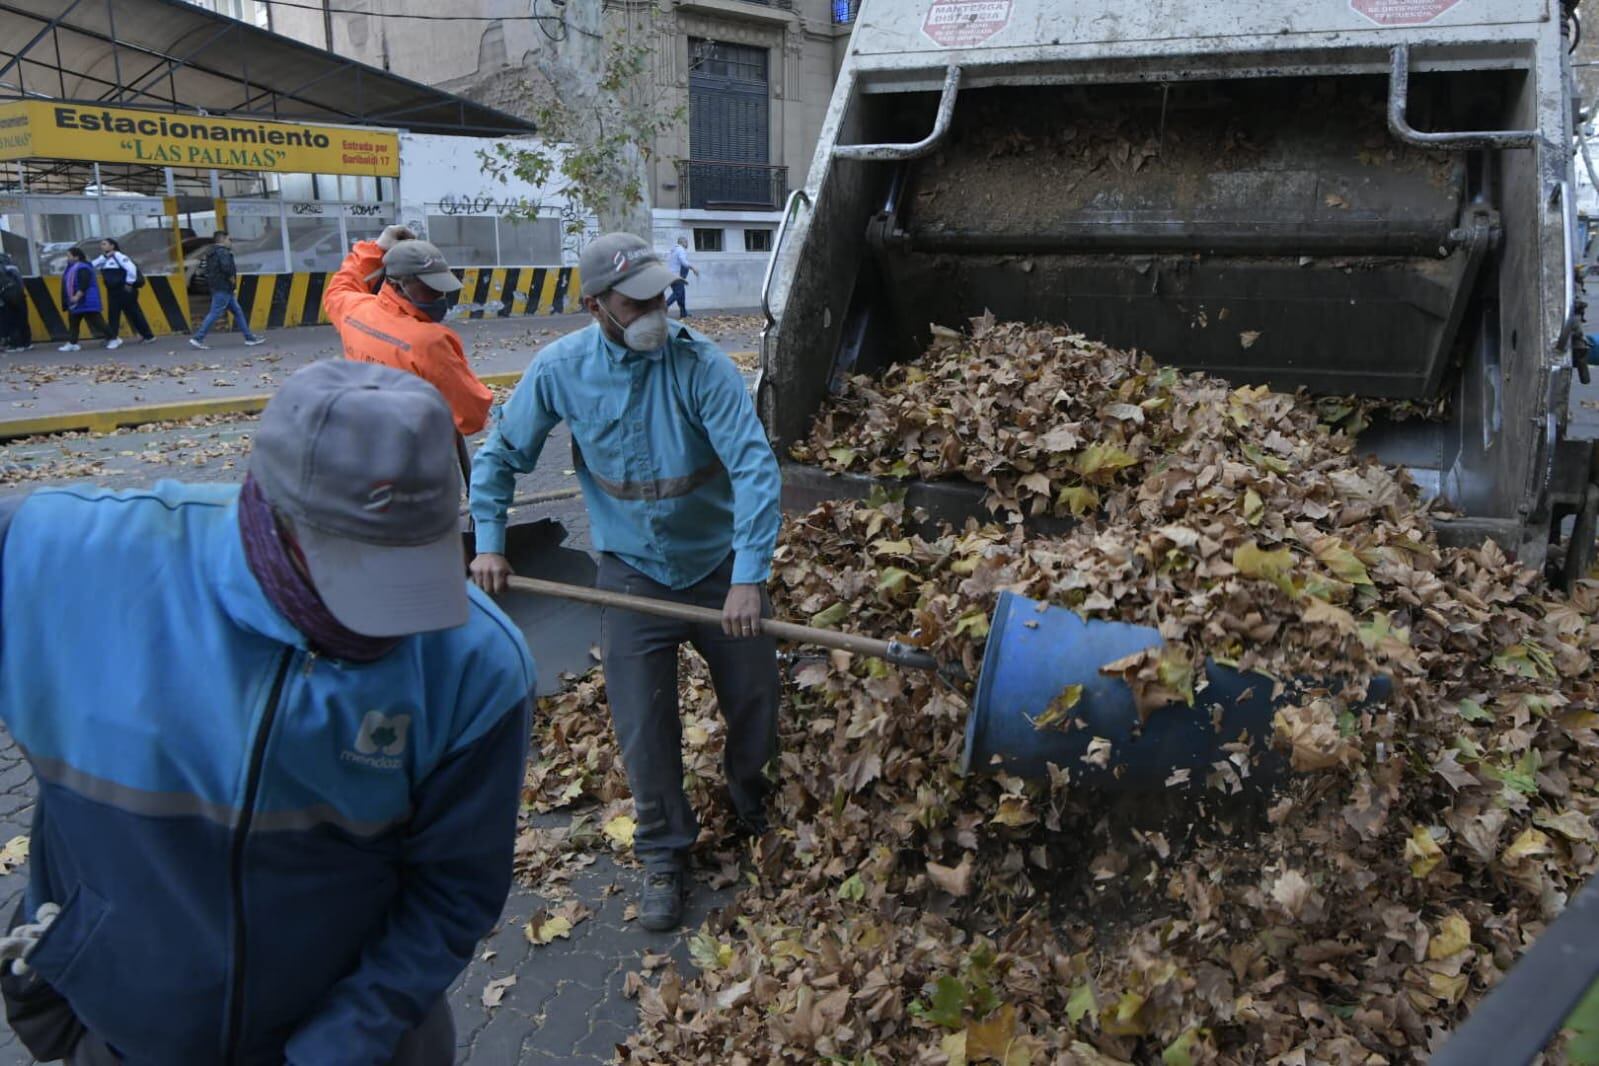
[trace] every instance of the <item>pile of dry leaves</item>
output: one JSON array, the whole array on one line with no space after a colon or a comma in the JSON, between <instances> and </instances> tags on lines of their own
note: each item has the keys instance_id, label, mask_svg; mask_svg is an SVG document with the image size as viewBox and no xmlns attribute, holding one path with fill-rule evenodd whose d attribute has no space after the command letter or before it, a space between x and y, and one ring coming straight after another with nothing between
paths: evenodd
<instances>
[{"instance_id":1,"label":"pile of dry leaves","mask_svg":"<svg viewBox=\"0 0 1599 1066\"><path fill-rule=\"evenodd\" d=\"M1070 334L977 322L972 336L943 335L925 361L864 382L822 416L803 454L839 469L979 480L1003 509L1078 516L1072 532L1047 538L1002 525L931 531L894 501L826 505L787 526L775 561L774 598L785 617L918 641L975 673L997 592L1007 588L1100 618L1158 626L1165 647L1109 665L1132 686L1146 715L1184 714L1209 657L1274 675L1337 678L1278 709L1272 739L1299 772L1274 793L1250 789L1251 761L1221 749L1210 775L1136 802L1081 788L1066 765L1045 781L958 774L967 699L934 677L836 653L800 665L786 705L776 833L752 847L744 892L694 937L698 975L669 974L641 989L641 1027L625 1053L635 1063L801 1063L1394 1063L1420 1061L1515 960L1595 865L1599 723L1595 712L1598 584L1558 599L1490 543L1467 551L1439 546L1427 510L1403 475L1358 458L1308 401L1167 370ZM535 794L622 799L613 746L600 730L532 782ZM1393 694L1374 705L1357 700L1376 674L1393 679ZM701 786L717 774L712 737L692 763ZM564 696L543 728L574 721Z\"/></svg>"}]
</instances>

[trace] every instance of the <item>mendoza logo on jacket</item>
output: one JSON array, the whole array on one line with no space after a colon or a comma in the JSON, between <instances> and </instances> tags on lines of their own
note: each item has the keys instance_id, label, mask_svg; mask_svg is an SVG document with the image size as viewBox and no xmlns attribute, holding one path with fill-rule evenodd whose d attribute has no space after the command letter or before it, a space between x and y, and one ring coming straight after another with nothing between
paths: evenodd
<instances>
[{"instance_id":1,"label":"mendoza logo on jacket","mask_svg":"<svg viewBox=\"0 0 1599 1066\"><path fill-rule=\"evenodd\" d=\"M361 723L353 749L347 749L340 753L341 760L384 770L393 770L402 768L402 760L397 757L404 754L411 718L409 714L386 715L374 710L366 713Z\"/></svg>"}]
</instances>

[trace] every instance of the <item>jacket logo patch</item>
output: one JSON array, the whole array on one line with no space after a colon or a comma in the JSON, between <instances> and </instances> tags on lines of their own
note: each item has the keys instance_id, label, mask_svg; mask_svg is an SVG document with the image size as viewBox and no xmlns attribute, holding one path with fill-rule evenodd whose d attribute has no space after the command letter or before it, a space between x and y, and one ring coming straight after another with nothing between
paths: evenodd
<instances>
[{"instance_id":1,"label":"jacket logo patch","mask_svg":"<svg viewBox=\"0 0 1599 1066\"><path fill-rule=\"evenodd\" d=\"M399 757L405 752L411 719L409 714L386 715L374 710L365 713L352 749L341 752L341 760L380 769L390 770L402 768L402 761Z\"/></svg>"}]
</instances>

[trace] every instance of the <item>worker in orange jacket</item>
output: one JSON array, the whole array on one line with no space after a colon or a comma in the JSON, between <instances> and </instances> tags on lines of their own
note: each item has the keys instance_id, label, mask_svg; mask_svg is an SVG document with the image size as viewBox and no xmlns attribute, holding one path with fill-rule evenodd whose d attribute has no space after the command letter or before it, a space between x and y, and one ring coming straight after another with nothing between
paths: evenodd
<instances>
[{"instance_id":1,"label":"worker in orange jacket","mask_svg":"<svg viewBox=\"0 0 1599 1066\"><path fill-rule=\"evenodd\" d=\"M457 430L466 437L484 428L493 394L470 369L458 334L441 323L449 308L448 295L463 288L435 244L415 239L409 228L391 225L374 241L359 241L326 287L324 310L340 335L347 359L386 365L419 376L437 388L451 408ZM374 294L368 286L381 274L383 286Z\"/></svg>"}]
</instances>

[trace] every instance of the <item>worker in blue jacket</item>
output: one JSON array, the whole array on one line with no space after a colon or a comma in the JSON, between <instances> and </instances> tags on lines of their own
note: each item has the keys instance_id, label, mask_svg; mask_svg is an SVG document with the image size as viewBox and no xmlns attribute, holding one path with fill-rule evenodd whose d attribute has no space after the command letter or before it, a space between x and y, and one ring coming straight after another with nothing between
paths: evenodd
<instances>
[{"instance_id":1,"label":"worker in blue jacket","mask_svg":"<svg viewBox=\"0 0 1599 1066\"><path fill-rule=\"evenodd\" d=\"M683 788L677 681L678 646L688 641L701 653L709 668L727 729L724 765L735 814L747 833L764 833L769 765L775 757L779 682L775 643L761 632L760 619L771 611L765 589L780 524L779 468L738 369L712 341L667 319L663 295L674 277L644 240L618 232L591 241L579 259L584 306L596 321L540 350L495 422L473 465L471 495L478 551L472 576L486 592L501 593L512 570L503 552L507 514L517 473L532 472L548 434L562 420L570 426L576 467L600 557L598 587L721 610L721 627L697 625L607 609L603 618L602 663L610 712L635 804L634 851L646 868L639 921L648 930L670 930L680 922L686 889L685 862L700 827Z\"/></svg>"},{"instance_id":2,"label":"worker in blue jacket","mask_svg":"<svg viewBox=\"0 0 1599 1066\"><path fill-rule=\"evenodd\" d=\"M519 632L464 577L452 412L434 387L409 374L373 364L320 360L290 377L264 412L243 486L161 484L150 490L43 489L5 506L0 559L0 712L39 781L27 891L4 944L0 984L13 1030L38 1059L73 1063L447 1066L454 1058L453 1022L443 996L501 912L510 881L535 670Z\"/></svg>"}]
</instances>

